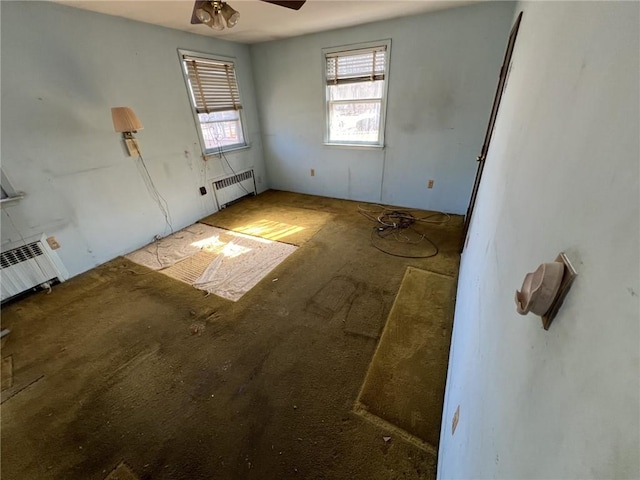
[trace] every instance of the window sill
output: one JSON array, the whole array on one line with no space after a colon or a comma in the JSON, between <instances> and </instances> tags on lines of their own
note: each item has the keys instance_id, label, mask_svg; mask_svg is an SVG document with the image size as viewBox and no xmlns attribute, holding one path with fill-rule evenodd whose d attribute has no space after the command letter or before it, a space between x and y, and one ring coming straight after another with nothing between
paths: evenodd
<instances>
[{"instance_id":1,"label":"window sill","mask_svg":"<svg viewBox=\"0 0 640 480\"><path fill-rule=\"evenodd\" d=\"M371 149L384 149L386 145L374 144L364 144L342 143L333 143L324 142L323 145L329 147L339 147L341 148L346 147L350 148Z\"/></svg>"},{"instance_id":2,"label":"window sill","mask_svg":"<svg viewBox=\"0 0 640 480\"><path fill-rule=\"evenodd\" d=\"M220 157L221 153L224 154L230 153L251 148L251 144L245 144L247 145L236 146L228 148L223 148L221 152L220 151L210 152L203 153L203 157L207 158L214 157Z\"/></svg>"},{"instance_id":3,"label":"window sill","mask_svg":"<svg viewBox=\"0 0 640 480\"><path fill-rule=\"evenodd\" d=\"M23 198L24 198L25 194L20 194L13 196L3 199L0 200L0 205L3 206L6 204L8 204L16 202Z\"/></svg>"}]
</instances>

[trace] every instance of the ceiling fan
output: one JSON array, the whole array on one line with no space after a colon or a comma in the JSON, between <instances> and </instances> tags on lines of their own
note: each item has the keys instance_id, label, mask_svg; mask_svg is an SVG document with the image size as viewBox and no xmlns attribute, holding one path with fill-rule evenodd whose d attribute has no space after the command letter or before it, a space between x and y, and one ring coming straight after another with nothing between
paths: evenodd
<instances>
[{"instance_id":1,"label":"ceiling fan","mask_svg":"<svg viewBox=\"0 0 640 480\"><path fill-rule=\"evenodd\" d=\"M194 6L191 20L191 24L198 24L202 23L216 30L223 30L226 22L227 28L232 28L237 24L240 14L229 5L226 1L220 0L196 0ZM307 0L292 1L274 0L261 0L261 1L295 10L299 10Z\"/></svg>"}]
</instances>

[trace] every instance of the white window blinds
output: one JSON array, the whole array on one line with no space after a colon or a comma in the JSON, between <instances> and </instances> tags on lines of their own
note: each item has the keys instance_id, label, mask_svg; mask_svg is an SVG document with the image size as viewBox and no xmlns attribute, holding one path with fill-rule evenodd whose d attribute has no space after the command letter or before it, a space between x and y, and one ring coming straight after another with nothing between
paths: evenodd
<instances>
[{"instance_id":1,"label":"white window blinds","mask_svg":"<svg viewBox=\"0 0 640 480\"><path fill-rule=\"evenodd\" d=\"M326 79L328 85L334 85L379 80L385 80L386 60L386 46L380 46L371 48L339 52L326 54Z\"/></svg>"},{"instance_id":2,"label":"white window blinds","mask_svg":"<svg viewBox=\"0 0 640 480\"><path fill-rule=\"evenodd\" d=\"M193 96L194 105L197 113L208 113L241 109L239 94L235 72L234 64L230 62L225 62L185 56L183 58Z\"/></svg>"}]
</instances>

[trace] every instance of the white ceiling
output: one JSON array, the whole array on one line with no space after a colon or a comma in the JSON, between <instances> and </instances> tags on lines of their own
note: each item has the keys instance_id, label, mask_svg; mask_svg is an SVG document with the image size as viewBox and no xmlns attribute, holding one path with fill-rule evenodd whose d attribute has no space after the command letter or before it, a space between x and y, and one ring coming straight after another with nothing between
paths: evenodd
<instances>
[{"instance_id":1,"label":"white ceiling","mask_svg":"<svg viewBox=\"0 0 640 480\"><path fill-rule=\"evenodd\" d=\"M215 31L204 25L190 25L194 0L130 0L126 1L80 0L49 0L61 4L185 31L243 43L254 43L289 37L367 23L380 20L429 12L470 4L481 0L457 0L451 1L417 0L410 1L382 0L310 0L298 11L255 0L229 0L229 4L240 13L240 20L235 28Z\"/></svg>"}]
</instances>

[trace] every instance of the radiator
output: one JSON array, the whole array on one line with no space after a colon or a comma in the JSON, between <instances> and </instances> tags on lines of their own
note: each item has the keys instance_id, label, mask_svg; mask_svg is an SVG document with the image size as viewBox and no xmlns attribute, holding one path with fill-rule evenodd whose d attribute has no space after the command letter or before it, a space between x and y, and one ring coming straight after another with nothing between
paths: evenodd
<instances>
[{"instance_id":1,"label":"radiator","mask_svg":"<svg viewBox=\"0 0 640 480\"><path fill-rule=\"evenodd\" d=\"M4 251L0 253L0 270L1 302L39 285L55 280L64 281L66 276L58 267L59 259L55 258L56 254L46 245L44 241L40 240L19 247Z\"/></svg>"},{"instance_id":2,"label":"radiator","mask_svg":"<svg viewBox=\"0 0 640 480\"><path fill-rule=\"evenodd\" d=\"M225 208L229 204L236 200L249 195L256 195L256 188L254 178L254 171L251 169L212 182L215 196L219 209Z\"/></svg>"}]
</instances>

